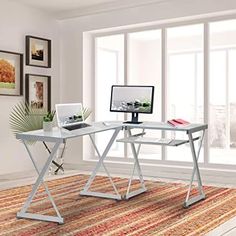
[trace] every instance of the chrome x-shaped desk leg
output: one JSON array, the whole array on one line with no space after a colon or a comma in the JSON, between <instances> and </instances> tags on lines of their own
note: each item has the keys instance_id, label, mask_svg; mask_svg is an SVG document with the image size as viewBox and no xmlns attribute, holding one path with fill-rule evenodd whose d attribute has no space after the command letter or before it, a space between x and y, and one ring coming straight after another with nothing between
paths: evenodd
<instances>
[{"instance_id":1,"label":"chrome x-shaped desk leg","mask_svg":"<svg viewBox=\"0 0 236 236\"><path fill-rule=\"evenodd\" d=\"M126 199L128 199L135 196L140 194L146 191L147 190L145 186L142 174L141 169L138 158L139 152L140 152L141 144L139 144L137 149L136 151L135 144L133 143L129 143L131 144L131 148L134 159L134 164L132 174L129 180L128 185L127 191L125 196L123 197ZM141 184L141 188L137 190L130 192L130 189L133 178L135 171L136 167L137 168L137 172L139 179L139 180ZM132 136L131 131L132 130L128 129L128 135L131 136ZM144 130L143 131L144 133Z\"/></svg>"},{"instance_id":2,"label":"chrome x-shaped desk leg","mask_svg":"<svg viewBox=\"0 0 236 236\"><path fill-rule=\"evenodd\" d=\"M113 143L121 129L122 128L117 128L114 132L104 151L102 155L100 155L100 153L96 145L93 137L91 136L93 135L89 135L96 152L99 158L99 160L89 179L84 188L80 193L80 195L92 196L120 200L122 199L121 195L119 194L117 189L106 167L105 168L104 160L106 157ZM103 166L106 172L114 190L116 194L105 193L89 191L89 189L100 168L102 166Z\"/></svg>"},{"instance_id":3,"label":"chrome x-shaped desk leg","mask_svg":"<svg viewBox=\"0 0 236 236\"><path fill-rule=\"evenodd\" d=\"M193 140L192 133L188 133L189 141L194 165L191 178L186 198L184 203L184 207L186 208L195 203L201 200L205 199L205 195L202 187L202 183L199 169L198 162L202 145L205 132L205 130L203 130L202 137L201 137L198 149L197 154L196 153ZM194 197L190 198L190 192L192 188L193 180L194 180L195 172L197 178L199 195Z\"/></svg>"},{"instance_id":4,"label":"chrome x-shaped desk leg","mask_svg":"<svg viewBox=\"0 0 236 236\"><path fill-rule=\"evenodd\" d=\"M17 218L23 218L39 220L52 222L56 222L60 224L64 224L64 220L61 216L52 197L50 193L47 185L44 181L44 177L47 172L50 165L61 143L61 141L56 142L48 158L41 171L40 173L40 171L36 164L35 160L33 158L32 154L29 149L26 143L27 142L23 140L23 142L34 166L38 174L38 177L33 187L31 192L28 197L21 210L17 214ZM57 215L58 216L53 216L43 215L32 213L27 213L27 211L33 199L36 194L39 187L42 183L44 187L50 201Z\"/></svg>"}]
</instances>

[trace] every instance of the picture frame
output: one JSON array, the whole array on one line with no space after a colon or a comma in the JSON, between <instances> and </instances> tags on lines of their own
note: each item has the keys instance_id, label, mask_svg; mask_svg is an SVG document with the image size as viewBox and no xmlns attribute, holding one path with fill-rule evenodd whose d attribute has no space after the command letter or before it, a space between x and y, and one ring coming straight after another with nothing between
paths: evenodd
<instances>
[{"instance_id":1,"label":"picture frame","mask_svg":"<svg viewBox=\"0 0 236 236\"><path fill-rule=\"evenodd\" d=\"M39 67L51 68L51 40L34 36L27 35L26 38L26 65L32 66Z\"/></svg>"},{"instance_id":2,"label":"picture frame","mask_svg":"<svg viewBox=\"0 0 236 236\"><path fill-rule=\"evenodd\" d=\"M23 94L23 54L14 52L0 50L0 95L9 96L22 96Z\"/></svg>"},{"instance_id":3,"label":"picture frame","mask_svg":"<svg viewBox=\"0 0 236 236\"><path fill-rule=\"evenodd\" d=\"M46 111L51 111L51 76L35 74L26 74L25 77L25 100L29 105L30 107L38 110L39 112L42 111L42 113Z\"/></svg>"}]
</instances>

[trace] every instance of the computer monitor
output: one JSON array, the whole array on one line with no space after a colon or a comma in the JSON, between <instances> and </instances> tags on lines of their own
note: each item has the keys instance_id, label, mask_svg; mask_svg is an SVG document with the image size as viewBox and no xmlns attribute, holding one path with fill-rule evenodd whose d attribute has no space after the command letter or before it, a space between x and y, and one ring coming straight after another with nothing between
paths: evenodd
<instances>
[{"instance_id":1,"label":"computer monitor","mask_svg":"<svg viewBox=\"0 0 236 236\"><path fill-rule=\"evenodd\" d=\"M151 114L153 111L154 86L133 86L124 85L126 86L118 85L113 85L111 89L110 111L113 112L119 112L132 113L132 120L123 123L136 123L134 124L143 123L138 121L138 114L141 113Z\"/></svg>"}]
</instances>

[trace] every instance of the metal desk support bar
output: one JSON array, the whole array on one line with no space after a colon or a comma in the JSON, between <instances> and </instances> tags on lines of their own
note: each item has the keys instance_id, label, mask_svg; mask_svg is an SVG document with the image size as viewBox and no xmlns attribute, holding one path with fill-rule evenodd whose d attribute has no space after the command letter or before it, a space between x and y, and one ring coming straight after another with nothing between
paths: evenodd
<instances>
[{"instance_id":1,"label":"metal desk support bar","mask_svg":"<svg viewBox=\"0 0 236 236\"><path fill-rule=\"evenodd\" d=\"M145 186L142 174L140 165L138 159L139 151L140 153L141 144L139 144L137 149L136 151L135 144L130 142L131 146L132 153L134 157L134 165L131 177L130 177L126 194L124 197L126 199L128 199L135 196L140 194L148 190L146 188ZM137 190L130 192L130 189L134 174L136 167L137 169L137 173L139 177L139 180L141 184L141 188ZM129 137L131 137L132 136L130 128L127 129ZM145 134L144 132L144 128L143 130L143 134Z\"/></svg>"},{"instance_id":2,"label":"metal desk support bar","mask_svg":"<svg viewBox=\"0 0 236 236\"><path fill-rule=\"evenodd\" d=\"M205 131L204 129L201 137L198 149L197 154L196 153L193 140L192 133L189 132L188 134L191 151L194 165L191 178L185 202L184 203L184 207L186 208L195 203L201 200L203 200L205 199L205 195L203 191L201 178L199 169L198 165L198 161L200 154L201 149L204 137ZM191 198L190 200L189 196L190 198L190 192L192 188L193 180L194 180L195 172L197 178L199 195Z\"/></svg>"},{"instance_id":3,"label":"metal desk support bar","mask_svg":"<svg viewBox=\"0 0 236 236\"><path fill-rule=\"evenodd\" d=\"M48 158L41 171L41 173L37 166L35 161L25 141L26 140L22 140L25 147L38 174L38 177L35 184L34 185L31 192L28 197L20 212L17 213L17 218L23 218L39 220L52 222L56 222L60 224L64 224L64 220L61 216L52 197L50 193L47 185L44 181L44 177L59 147L61 143L61 141L57 141L52 149L52 150ZM36 194L39 187L43 182L44 187L49 199L52 204L57 216L53 216L43 215L31 213L27 213L27 209L28 209L33 199Z\"/></svg>"},{"instance_id":4,"label":"metal desk support bar","mask_svg":"<svg viewBox=\"0 0 236 236\"><path fill-rule=\"evenodd\" d=\"M193 142L198 140L198 138L193 138L193 133L198 131L192 130L194 131L187 131L188 139L188 143L189 141L193 162L193 168L188 190L185 201L183 205L186 208L191 205L201 200L205 199L205 195L203 190L201 178L198 163L198 161L200 154L204 137L205 131L205 129L202 129L202 134L200 138L199 146L197 152L196 152L194 144L195 143ZM131 197L135 196L146 191L146 187L145 187L139 162L138 155L139 155L140 147L143 144L148 144L152 145L156 143L145 141L137 142L135 142L134 138L129 140L130 136L131 138L135 136L131 134L131 130L128 126L127 128L129 137L127 139L119 140L122 142L126 142L131 144L132 153L135 161L132 174L129 180L128 188L126 193L125 198L128 199ZM131 184L135 170L136 166L141 185L141 189L131 192L129 192ZM191 191L195 175L196 173L199 194L198 195L191 198L190 197L190 193ZM183 144L187 142L183 140L184 141L179 140L181 144ZM139 144L137 150L135 148L135 144Z\"/></svg>"},{"instance_id":5,"label":"metal desk support bar","mask_svg":"<svg viewBox=\"0 0 236 236\"><path fill-rule=\"evenodd\" d=\"M100 155L100 153L91 134L89 136L96 151L99 158L99 160L89 179L84 188L80 193L80 195L92 196L120 200L122 199L121 195L119 194L117 189L107 169L104 164L104 160L118 134L122 128L123 127L118 127L120 128L116 128L113 134L104 151L102 155ZM99 170L101 166L103 166L108 176L111 183L116 194L104 193L99 192L95 192L89 191L89 189Z\"/></svg>"}]
</instances>

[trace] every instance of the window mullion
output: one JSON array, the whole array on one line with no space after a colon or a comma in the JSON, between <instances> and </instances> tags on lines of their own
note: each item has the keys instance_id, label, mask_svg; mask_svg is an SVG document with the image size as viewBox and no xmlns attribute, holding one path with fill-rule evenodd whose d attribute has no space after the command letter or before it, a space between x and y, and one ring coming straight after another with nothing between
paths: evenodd
<instances>
[{"instance_id":1,"label":"window mullion","mask_svg":"<svg viewBox=\"0 0 236 236\"><path fill-rule=\"evenodd\" d=\"M161 55L162 61L162 90L162 115L161 113L162 119L161 117L163 123L164 122L166 121L167 113L166 115L167 109L167 92L166 94L167 88L167 32L166 28L162 28L162 41L161 39L162 51ZM166 160L166 147L162 145L162 160ZM165 133L163 130L162 132L162 137L166 136L165 135Z\"/></svg>"},{"instance_id":2,"label":"window mullion","mask_svg":"<svg viewBox=\"0 0 236 236\"><path fill-rule=\"evenodd\" d=\"M210 59L209 40L209 23L204 23L204 50L203 54L204 60L204 123L209 124L209 81L209 73ZM207 130L206 132L204 142L204 162L205 164L209 163L209 144L208 139L209 141L209 134Z\"/></svg>"},{"instance_id":3,"label":"window mullion","mask_svg":"<svg viewBox=\"0 0 236 236\"><path fill-rule=\"evenodd\" d=\"M128 56L129 44L129 38L128 33L124 33L124 84L126 85L128 84L128 80L129 66L128 67L129 60ZM124 157L127 158L128 158L128 144L126 143L124 143ZM124 120L127 120L127 113L124 113ZM127 132L125 129L124 133L124 137L127 137Z\"/></svg>"},{"instance_id":4,"label":"window mullion","mask_svg":"<svg viewBox=\"0 0 236 236\"><path fill-rule=\"evenodd\" d=\"M230 147L230 104L229 99L230 101L229 96L229 51L230 50L226 49L226 66L225 64L226 68L226 96L225 100L226 110L226 148L229 149Z\"/></svg>"}]
</instances>

